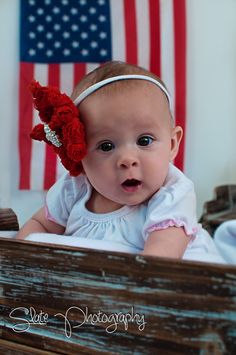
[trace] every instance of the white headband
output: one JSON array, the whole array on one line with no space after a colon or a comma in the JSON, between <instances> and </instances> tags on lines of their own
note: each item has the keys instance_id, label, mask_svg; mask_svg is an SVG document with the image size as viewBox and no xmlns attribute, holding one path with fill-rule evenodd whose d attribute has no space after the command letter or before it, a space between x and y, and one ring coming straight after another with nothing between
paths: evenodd
<instances>
[{"instance_id":1,"label":"white headband","mask_svg":"<svg viewBox=\"0 0 236 355\"><path fill-rule=\"evenodd\" d=\"M145 80L153 83L161 89L165 94L168 100L169 104L169 106L171 106L171 102L170 95L165 87L158 81L151 77L144 75L136 75L130 74L132 75L122 75L111 77L96 83L92 85L86 89L74 100L74 104L77 106L78 105L88 96L100 88L110 83L121 80L134 79L136 79Z\"/></svg>"}]
</instances>

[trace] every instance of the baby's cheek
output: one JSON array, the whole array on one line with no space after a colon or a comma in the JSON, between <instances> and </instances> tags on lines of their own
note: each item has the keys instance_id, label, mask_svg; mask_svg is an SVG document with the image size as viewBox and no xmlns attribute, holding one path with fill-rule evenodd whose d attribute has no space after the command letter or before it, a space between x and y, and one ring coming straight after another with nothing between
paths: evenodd
<instances>
[{"instance_id":1,"label":"baby's cheek","mask_svg":"<svg viewBox=\"0 0 236 355\"><path fill-rule=\"evenodd\" d=\"M85 174L87 175L94 174L96 175L99 170L100 170L102 165L100 161L97 158L90 154L89 154L83 159L82 163L84 170Z\"/></svg>"}]
</instances>

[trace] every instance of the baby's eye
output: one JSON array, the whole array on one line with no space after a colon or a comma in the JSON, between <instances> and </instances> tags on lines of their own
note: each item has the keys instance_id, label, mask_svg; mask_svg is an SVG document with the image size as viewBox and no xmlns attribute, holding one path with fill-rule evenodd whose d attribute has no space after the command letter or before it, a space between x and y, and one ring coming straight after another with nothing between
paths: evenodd
<instances>
[{"instance_id":1,"label":"baby's eye","mask_svg":"<svg viewBox=\"0 0 236 355\"><path fill-rule=\"evenodd\" d=\"M97 149L100 150L104 151L102 152L107 152L112 150L113 148L114 150L114 145L113 143L108 141L109 142L104 142L99 145Z\"/></svg>"},{"instance_id":2,"label":"baby's eye","mask_svg":"<svg viewBox=\"0 0 236 355\"><path fill-rule=\"evenodd\" d=\"M152 144L153 140L154 139L150 136L143 136L139 138L137 142L138 145L143 146L147 146L151 144Z\"/></svg>"}]
</instances>

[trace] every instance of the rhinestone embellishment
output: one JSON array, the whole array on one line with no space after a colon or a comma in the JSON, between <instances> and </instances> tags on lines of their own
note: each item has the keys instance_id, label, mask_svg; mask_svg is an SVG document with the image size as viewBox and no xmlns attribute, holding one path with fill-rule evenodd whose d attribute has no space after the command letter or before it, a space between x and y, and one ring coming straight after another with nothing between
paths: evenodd
<instances>
[{"instance_id":1,"label":"rhinestone embellishment","mask_svg":"<svg viewBox=\"0 0 236 355\"><path fill-rule=\"evenodd\" d=\"M57 136L55 131L51 130L52 129L48 126L50 125L44 124L44 130L46 137L46 139L54 145L54 146L59 147L63 144L59 141L59 140Z\"/></svg>"}]
</instances>

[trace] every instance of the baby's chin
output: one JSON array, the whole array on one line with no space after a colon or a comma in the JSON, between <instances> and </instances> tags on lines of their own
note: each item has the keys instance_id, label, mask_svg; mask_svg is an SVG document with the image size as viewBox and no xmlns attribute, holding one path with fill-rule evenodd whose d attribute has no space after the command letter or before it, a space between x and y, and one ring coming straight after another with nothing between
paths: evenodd
<instances>
[{"instance_id":1,"label":"baby's chin","mask_svg":"<svg viewBox=\"0 0 236 355\"><path fill-rule=\"evenodd\" d=\"M105 194L107 195L102 195L105 203L109 205L109 208L113 208L115 210L119 209L125 206L132 207L143 204L146 204L158 190L145 192L145 193L141 191L137 191L136 193L131 191L133 189L121 192L121 194L120 195L116 195L110 194L112 195ZM101 192L100 195L101 197Z\"/></svg>"},{"instance_id":2,"label":"baby's chin","mask_svg":"<svg viewBox=\"0 0 236 355\"><path fill-rule=\"evenodd\" d=\"M134 197L133 201L127 201L124 205L132 207L133 206L135 206L148 203L148 202L155 194L158 190L142 198L139 198L135 199Z\"/></svg>"},{"instance_id":3,"label":"baby's chin","mask_svg":"<svg viewBox=\"0 0 236 355\"><path fill-rule=\"evenodd\" d=\"M150 198L153 194L152 195L144 198L134 198L127 200L120 201L120 205L132 207L139 205L144 204L148 202Z\"/></svg>"}]
</instances>

